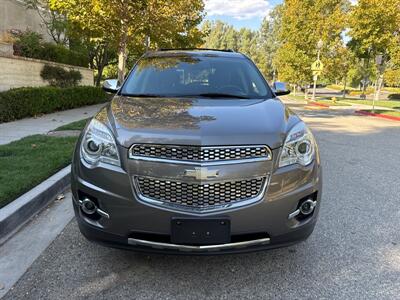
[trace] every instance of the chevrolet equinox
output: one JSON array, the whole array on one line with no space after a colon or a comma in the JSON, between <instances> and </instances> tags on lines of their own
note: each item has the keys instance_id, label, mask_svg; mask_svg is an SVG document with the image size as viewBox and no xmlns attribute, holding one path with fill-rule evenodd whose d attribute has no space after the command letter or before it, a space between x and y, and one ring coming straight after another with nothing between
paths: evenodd
<instances>
[{"instance_id":1,"label":"chevrolet equinox","mask_svg":"<svg viewBox=\"0 0 400 300\"><path fill-rule=\"evenodd\" d=\"M290 93L283 83L275 83L271 88L253 62L243 54L226 50L193 49L189 50L163 50L146 53L136 64L121 86L114 80L106 80L102 88L115 94L111 102L103 108L87 124L78 141L72 164L72 188L74 209L80 230L87 239L111 246L142 251L185 254L209 254L243 252L287 246L306 239L312 232L316 223L321 198L322 174L318 149L314 136L304 122L276 97Z\"/></svg>"}]
</instances>

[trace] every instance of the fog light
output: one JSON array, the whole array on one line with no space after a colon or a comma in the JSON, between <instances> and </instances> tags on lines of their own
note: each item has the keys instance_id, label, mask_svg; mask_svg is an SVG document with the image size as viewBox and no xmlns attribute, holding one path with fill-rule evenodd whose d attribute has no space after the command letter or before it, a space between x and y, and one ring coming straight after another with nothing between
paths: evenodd
<instances>
[{"instance_id":1,"label":"fog light","mask_svg":"<svg viewBox=\"0 0 400 300\"><path fill-rule=\"evenodd\" d=\"M97 207L95 203L91 200L87 198L86 198L82 201L81 205L82 211L87 214L90 215L96 213L97 209Z\"/></svg>"},{"instance_id":2,"label":"fog light","mask_svg":"<svg viewBox=\"0 0 400 300\"><path fill-rule=\"evenodd\" d=\"M312 213L316 205L316 202L310 199L307 200L301 204L300 209L301 214L306 215L308 215Z\"/></svg>"},{"instance_id":3,"label":"fog light","mask_svg":"<svg viewBox=\"0 0 400 300\"><path fill-rule=\"evenodd\" d=\"M288 219L292 219L298 216L307 216L311 214L314 210L317 204L317 201L313 201L312 199L308 199L306 200L300 204L299 208L290 214L289 213Z\"/></svg>"}]
</instances>

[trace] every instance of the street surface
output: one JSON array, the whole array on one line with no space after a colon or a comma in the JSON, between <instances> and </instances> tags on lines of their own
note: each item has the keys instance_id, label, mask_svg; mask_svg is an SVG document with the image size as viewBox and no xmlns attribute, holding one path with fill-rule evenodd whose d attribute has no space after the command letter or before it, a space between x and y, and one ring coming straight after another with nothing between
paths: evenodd
<instances>
[{"instance_id":1,"label":"street surface","mask_svg":"<svg viewBox=\"0 0 400 300\"><path fill-rule=\"evenodd\" d=\"M64 230L33 264L4 299L154 299L243 299L247 298L288 299L400 299L400 193L399 177L400 165L400 123L367 117L355 116L350 108L329 110L307 110L298 102L292 102L291 107L300 113L313 130L319 143L324 171L324 183L323 200L318 224L312 236L306 241L291 247L256 253L237 255L204 257L149 255L107 248L86 241L80 233L73 219Z\"/></svg>"}]
</instances>

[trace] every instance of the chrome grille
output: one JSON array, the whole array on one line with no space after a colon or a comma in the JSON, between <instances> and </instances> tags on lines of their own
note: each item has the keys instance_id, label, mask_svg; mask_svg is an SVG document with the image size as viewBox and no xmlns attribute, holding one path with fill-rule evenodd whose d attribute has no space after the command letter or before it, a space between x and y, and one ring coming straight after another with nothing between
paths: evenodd
<instances>
[{"instance_id":1,"label":"chrome grille","mask_svg":"<svg viewBox=\"0 0 400 300\"><path fill-rule=\"evenodd\" d=\"M242 180L218 182L206 183L191 183L157 179L139 176L135 178L140 194L144 197L151 200L155 200L167 204L178 205L185 208L206 209L212 209L221 206L241 201L253 199L262 194L266 182L266 178L258 178Z\"/></svg>"},{"instance_id":2,"label":"chrome grille","mask_svg":"<svg viewBox=\"0 0 400 300\"><path fill-rule=\"evenodd\" d=\"M147 158L159 160L169 160L195 162L207 162L233 160L256 159L271 159L271 152L267 146L241 146L213 147L191 146L154 145L140 144L136 145L133 145L130 150L130 158Z\"/></svg>"}]
</instances>

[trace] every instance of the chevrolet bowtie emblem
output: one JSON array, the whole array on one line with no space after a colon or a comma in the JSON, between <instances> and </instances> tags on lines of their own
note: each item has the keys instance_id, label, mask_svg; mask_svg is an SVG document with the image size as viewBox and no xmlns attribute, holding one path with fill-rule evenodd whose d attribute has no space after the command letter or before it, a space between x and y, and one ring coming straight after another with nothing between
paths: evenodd
<instances>
[{"instance_id":1,"label":"chevrolet bowtie emblem","mask_svg":"<svg viewBox=\"0 0 400 300\"><path fill-rule=\"evenodd\" d=\"M215 178L219 176L219 170L208 170L207 168L203 167L198 167L198 168L187 170L186 169L184 175L187 177L192 177L198 180L204 180L212 178Z\"/></svg>"}]
</instances>

